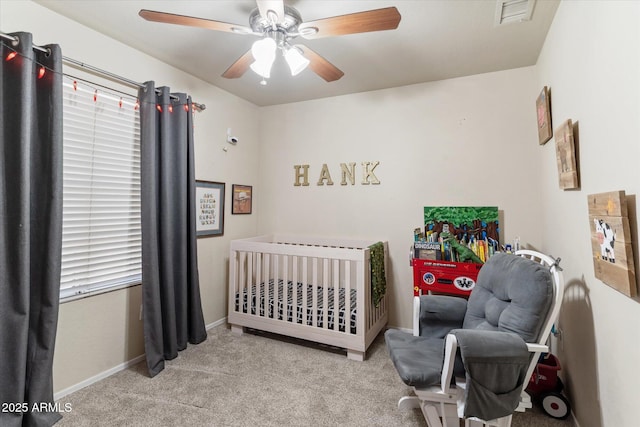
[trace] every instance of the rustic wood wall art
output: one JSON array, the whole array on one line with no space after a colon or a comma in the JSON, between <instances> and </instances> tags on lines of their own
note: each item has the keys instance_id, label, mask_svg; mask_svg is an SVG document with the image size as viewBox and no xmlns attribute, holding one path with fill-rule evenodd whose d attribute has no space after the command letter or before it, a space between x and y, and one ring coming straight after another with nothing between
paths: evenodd
<instances>
[{"instance_id":1,"label":"rustic wood wall art","mask_svg":"<svg viewBox=\"0 0 640 427\"><path fill-rule=\"evenodd\" d=\"M569 189L575 189L579 188L579 180L575 146L573 134L573 126L571 118L562 124L555 132L556 152L560 188L564 190Z\"/></svg>"},{"instance_id":2,"label":"rustic wood wall art","mask_svg":"<svg viewBox=\"0 0 640 427\"><path fill-rule=\"evenodd\" d=\"M551 139L552 135L552 128L550 104L549 91L545 85L536 101L537 119L538 126L539 144L543 145Z\"/></svg>"},{"instance_id":3,"label":"rustic wood wall art","mask_svg":"<svg viewBox=\"0 0 640 427\"><path fill-rule=\"evenodd\" d=\"M588 206L595 277L601 280L606 284L630 297L635 297L637 293L634 262L625 191L614 191L605 193L593 194L588 196Z\"/></svg>"}]
</instances>

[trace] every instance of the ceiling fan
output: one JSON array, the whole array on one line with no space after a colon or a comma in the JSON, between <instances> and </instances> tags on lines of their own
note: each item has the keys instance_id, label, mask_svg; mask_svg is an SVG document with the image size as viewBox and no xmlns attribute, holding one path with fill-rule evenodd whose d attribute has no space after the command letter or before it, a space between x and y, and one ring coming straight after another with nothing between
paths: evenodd
<instances>
[{"instance_id":1,"label":"ceiling fan","mask_svg":"<svg viewBox=\"0 0 640 427\"><path fill-rule=\"evenodd\" d=\"M262 77L262 84L266 84L277 50L281 51L290 68L292 75L296 75L308 66L314 72L328 82L340 79L344 74L341 70L310 48L302 44L291 44L298 37L309 39L395 29L398 27L401 17L396 7L390 7L360 12L305 22L297 10L284 4L284 0L257 0L257 8L251 12L248 27L219 21L143 9L138 13L141 17L149 21L189 26L234 33L242 35L252 35L262 37L253 46L229 67L221 76L228 78L239 78L250 68Z\"/></svg>"}]
</instances>

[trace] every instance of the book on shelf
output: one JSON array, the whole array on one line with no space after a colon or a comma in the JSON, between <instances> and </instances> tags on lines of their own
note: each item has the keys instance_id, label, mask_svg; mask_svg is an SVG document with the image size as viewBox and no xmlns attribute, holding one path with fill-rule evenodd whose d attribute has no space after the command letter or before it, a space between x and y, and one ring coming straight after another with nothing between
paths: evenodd
<instances>
[{"instance_id":1,"label":"book on shelf","mask_svg":"<svg viewBox=\"0 0 640 427\"><path fill-rule=\"evenodd\" d=\"M441 244L437 242L414 242L414 258L433 260L442 260L442 251Z\"/></svg>"}]
</instances>

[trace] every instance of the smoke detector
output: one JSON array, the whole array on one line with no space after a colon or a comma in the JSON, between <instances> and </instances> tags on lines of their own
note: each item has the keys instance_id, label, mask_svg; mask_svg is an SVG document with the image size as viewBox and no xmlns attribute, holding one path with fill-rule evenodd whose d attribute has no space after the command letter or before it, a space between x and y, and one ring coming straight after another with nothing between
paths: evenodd
<instances>
[{"instance_id":1,"label":"smoke detector","mask_svg":"<svg viewBox=\"0 0 640 427\"><path fill-rule=\"evenodd\" d=\"M496 26L532 20L531 19L535 3L536 0L497 0L495 18L495 24Z\"/></svg>"}]
</instances>

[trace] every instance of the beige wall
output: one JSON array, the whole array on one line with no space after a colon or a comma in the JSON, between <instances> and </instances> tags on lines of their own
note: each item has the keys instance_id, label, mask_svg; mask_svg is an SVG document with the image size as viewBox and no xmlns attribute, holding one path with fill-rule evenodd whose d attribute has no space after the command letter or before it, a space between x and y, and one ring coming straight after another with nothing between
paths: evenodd
<instances>
[{"instance_id":1,"label":"beige wall","mask_svg":"<svg viewBox=\"0 0 640 427\"><path fill-rule=\"evenodd\" d=\"M538 89L534 67L513 70L318 100L261 108L261 116L259 232L288 232L337 236L362 237L388 240L391 258L391 298L390 325L411 328L412 279L408 256L414 228L423 225L423 206L496 205L502 212L503 240L510 241L519 235L525 245L541 247L541 203L535 106ZM380 161L374 172L381 182L377 185L360 185L362 161ZM357 163L356 185L341 186L340 163ZM294 187L294 168L295 164L309 164L309 187ZM333 186L317 186L321 168L326 162L334 182Z\"/></svg>"},{"instance_id":2,"label":"beige wall","mask_svg":"<svg viewBox=\"0 0 640 427\"><path fill-rule=\"evenodd\" d=\"M258 112L257 107L211 85L50 11L31 1L1 1L0 6L0 29L5 32L22 31L32 32L35 44L59 43L64 55L137 81L155 80L157 86L168 85L172 90L192 94L194 101L206 104L207 110L194 116L196 149L196 179L226 182L225 232L223 237L202 238L198 240L200 284L205 321L208 325L226 317L226 288L228 248L230 239L250 236L256 234L258 209L254 206L253 215L231 215L230 198L232 183L255 185L257 180ZM54 368L54 389L59 392L120 365L143 353L142 323L139 319L141 292L139 286L132 288L61 304ZM229 126L242 142L234 147L226 144L226 132ZM66 67L65 72L75 75L83 75L82 71ZM97 76L88 76L90 81L101 82ZM127 93L136 93L135 89L122 87ZM225 145L230 148L226 153L221 150ZM109 82L109 86L118 87L117 83Z\"/></svg>"},{"instance_id":3,"label":"beige wall","mask_svg":"<svg viewBox=\"0 0 640 427\"><path fill-rule=\"evenodd\" d=\"M560 344L568 393L571 397L576 416L581 426L636 426L639 400L637 390L640 379L640 343L638 339L639 299L633 300L616 291L594 277L588 219L587 194L625 189L630 204L636 267L638 263L638 245L637 195L640 189L640 2L564 1L560 5L537 64L539 89L545 84L551 88L552 111L554 127L568 118L579 124L579 162L582 188L578 191L562 191L558 189L555 156L555 144L553 139L538 151L543 193L543 238L545 251L561 256L567 287L560 324L564 338Z\"/></svg>"}]
</instances>

